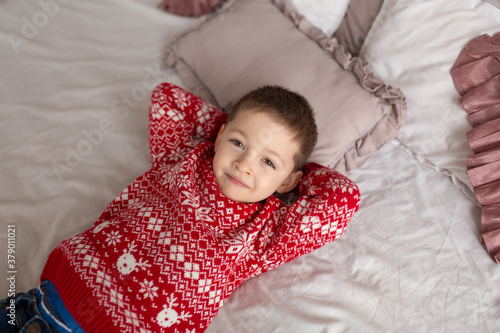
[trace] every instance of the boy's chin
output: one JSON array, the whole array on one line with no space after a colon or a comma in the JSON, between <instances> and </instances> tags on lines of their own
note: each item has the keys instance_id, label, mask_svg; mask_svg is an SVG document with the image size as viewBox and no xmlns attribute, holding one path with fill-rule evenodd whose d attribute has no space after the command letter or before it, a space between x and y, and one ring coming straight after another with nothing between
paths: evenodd
<instances>
[{"instance_id":1,"label":"boy's chin","mask_svg":"<svg viewBox=\"0 0 500 333\"><path fill-rule=\"evenodd\" d=\"M235 186L225 184L224 182L221 183L220 184L216 176L215 179L221 193L227 198L233 201L240 203L254 203L261 202L265 200L274 193L270 193L266 196L265 194L259 196L255 193L250 191L246 191L242 189L235 188Z\"/></svg>"}]
</instances>

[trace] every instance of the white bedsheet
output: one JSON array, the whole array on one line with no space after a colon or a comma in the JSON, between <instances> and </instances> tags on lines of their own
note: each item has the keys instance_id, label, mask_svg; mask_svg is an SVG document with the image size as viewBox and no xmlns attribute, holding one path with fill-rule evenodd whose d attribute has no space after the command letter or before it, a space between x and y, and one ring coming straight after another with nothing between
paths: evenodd
<instances>
[{"instance_id":1,"label":"white bedsheet","mask_svg":"<svg viewBox=\"0 0 500 333\"><path fill-rule=\"evenodd\" d=\"M167 14L155 8L156 1L111 0L84 2L72 1L60 5L51 18L37 2L3 2L0 14L0 113L0 192L1 233L5 235L7 224L16 224L17 286L20 291L36 284L50 250L64 239L87 229L97 218L110 200L132 181L149 168L148 135L147 129L149 99L154 86L164 81L182 84L173 71L160 68L164 48L173 35L192 26L196 21ZM47 22L36 27L39 17L48 17ZM37 29L37 33L29 34L31 24ZM3 278L0 284L5 291L6 282ZM1 260L4 265L7 258L2 255ZM2 254L6 249L2 239Z\"/></svg>"},{"instance_id":2,"label":"white bedsheet","mask_svg":"<svg viewBox=\"0 0 500 333\"><path fill-rule=\"evenodd\" d=\"M89 228L109 202L126 186L149 168L147 129L149 96L157 82L168 81L183 86L174 71L160 67L164 48L174 35L195 25L198 20L177 17L155 9L157 1L109 0L85 2L48 0L37 2L5 0L0 5L0 264L3 274L0 280L0 297L6 297L9 288L7 258L8 240L7 225L15 225L15 291L25 291L36 286L48 255L61 241ZM341 239L321 249L245 283L230 297L207 332L500 332L500 267L489 258L479 242L478 230L480 209L445 176L422 164L394 140L350 176L361 188L362 206Z\"/></svg>"}]
</instances>

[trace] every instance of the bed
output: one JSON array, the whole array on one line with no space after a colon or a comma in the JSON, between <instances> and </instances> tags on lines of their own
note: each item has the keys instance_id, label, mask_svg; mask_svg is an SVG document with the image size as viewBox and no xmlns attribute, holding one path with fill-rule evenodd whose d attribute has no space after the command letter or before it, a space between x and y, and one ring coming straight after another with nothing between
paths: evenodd
<instances>
[{"instance_id":1,"label":"bed","mask_svg":"<svg viewBox=\"0 0 500 333\"><path fill-rule=\"evenodd\" d=\"M389 110L377 115L376 126L362 123L363 113L344 113L335 118L344 121L342 128L321 119L326 142L311 158L347 174L359 185L363 204L339 240L242 284L229 298L206 332L500 332L500 268L495 261L495 249L487 249L481 236L485 204L479 201L467 172L467 157L474 155L466 136L472 128L449 71L468 42L484 33L491 36L500 31L500 5L496 0L426 1L385 0L367 5L351 0L323 13L316 8L278 1L257 0L287 13L284 19L316 48L343 66L342 71L366 83L370 108L379 107L382 99ZM261 84L265 59L278 56L280 67L289 73L297 72L301 66L286 67L293 54L301 53L289 45L289 57L267 54L251 63L226 53L239 47L219 38L218 32L234 29L229 23L244 12L249 1L239 0L201 18L180 16L159 8L159 0L113 0L82 2L67 0L43 0L36 2L5 0L0 2L0 213L1 267L0 292L5 298L9 290L26 291L36 286L50 251L62 241L89 228L116 194L149 168L148 143L148 111L150 92L161 82L173 82L228 110L239 93L237 82L248 82L249 73L257 73L251 84ZM359 136L354 140L341 131L351 125ZM239 51L246 53L255 45L247 40ZM342 87L359 84L351 80L335 81ZM346 98L350 103L365 98L357 93ZM329 70L322 68L310 75L317 78ZM339 132L341 145L327 135ZM302 72L292 87L307 79ZM328 90L313 90L322 97ZM248 72L235 73L241 67ZM327 20L319 14L330 14Z\"/></svg>"}]
</instances>

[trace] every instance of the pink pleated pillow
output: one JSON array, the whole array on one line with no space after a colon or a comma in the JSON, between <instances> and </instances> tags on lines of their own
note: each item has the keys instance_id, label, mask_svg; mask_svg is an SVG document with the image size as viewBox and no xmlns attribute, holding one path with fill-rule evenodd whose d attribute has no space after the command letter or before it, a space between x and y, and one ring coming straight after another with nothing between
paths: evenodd
<instances>
[{"instance_id":1,"label":"pink pleated pillow","mask_svg":"<svg viewBox=\"0 0 500 333\"><path fill-rule=\"evenodd\" d=\"M168 12L176 15L196 17L213 12L217 7L219 5L226 1L224 0L163 0L158 7Z\"/></svg>"}]
</instances>

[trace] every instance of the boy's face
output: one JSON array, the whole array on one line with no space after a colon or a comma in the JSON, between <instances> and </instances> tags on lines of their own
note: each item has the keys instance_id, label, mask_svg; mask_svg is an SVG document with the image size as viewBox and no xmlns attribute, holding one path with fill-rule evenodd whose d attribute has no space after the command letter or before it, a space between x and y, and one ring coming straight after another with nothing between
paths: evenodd
<instances>
[{"instance_id":1,"label":"boy's face","mask_svg":"<svg viewBox=\"0 0 500 333\"><path fill-rule=\"evenodd\" d=\"M283 193L292 190L299 181L302 175L301 171L294 171L295 165L294 158L299 148L293 140L293 135L286 127L276 122L267 114L250 110L241 110L234 120L222 127L215 143L215 155L213 163L214 174L219 187L223 194L234 201L243 202L258 202L267 198L277 191Z\"/></svg>"}]
</instances>

